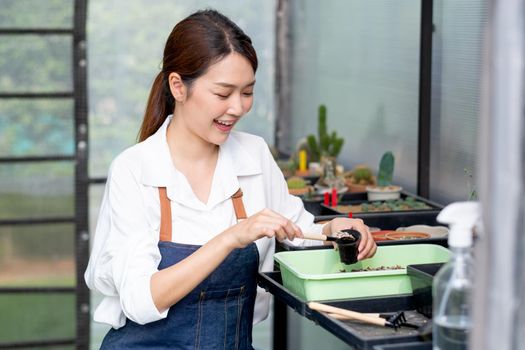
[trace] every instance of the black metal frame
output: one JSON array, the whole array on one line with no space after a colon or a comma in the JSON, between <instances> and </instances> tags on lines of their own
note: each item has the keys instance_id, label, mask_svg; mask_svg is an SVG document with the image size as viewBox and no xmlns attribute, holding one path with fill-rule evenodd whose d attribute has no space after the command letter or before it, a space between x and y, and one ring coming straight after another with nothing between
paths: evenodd
<instances>
[{"instance_id":1,"label":"black metal frame","mask_svg":"<svg viewBox=\"0 0 525 350\"><path fill-rule=\"evenodd\" d=\"M62 161L75 162L75 217L54 217L0 220L0 226L7 226L66 223L75 223L75 231L76 287L46 287L0 288L0 294L16 293L63 293L76 295L76 337L65 339L49 339L38 341L7 343L0 343L0 349L33 348L43 348L70 345L76 345L76 349L89 349L90 327L90 319L89 312L90 308L89 291L83 280L83 276L89 256L88 205L88 187L90 182L88 178L87 91L86 30L87 0L74 0L74 20L72 29L65 29L33 28L29 29L17 28L0 28L0 35L62 35L71 36L73 41L72 53L73 59L73 91L61 91L37 93L30 92L0 93L0 99L74 99L74 107L75 139L76 150L74 155L59 155L16 157L0 157L0 164L8 164L25 162Z\"/></svg>"},{"instance_id":2,"label":"black metal frame","mask_svg":"<svg viewBox=\"0 0 525 350\"><path fill-rule=\"evenodd\" d=\"M76 231L76 250L75 254L76 262L76 295L77 327L76 341L77 349L89 349L90 337L90 293L83 279L89 257L89 231L88 196L89 192L88 165L88 111L87 88L87 51L86 32L87 10L87 0L75 0L74 10L73 59L74 86L75 102L74 108L75 118L76 158L75 181L76 190L75 201Z\"/></svg>"},{"instance_id":3,"label":"black metal frame","mask_svg":"<svg viewBox=\"0 0 525 350\"><path fill-rule=\"evenodd\" d=\"M430 184L431 130L431 89L432 67L432 47L433 25L433 0L421 0L420 51L419 93L418 154L417 177L417 194L422 197L429 198L430 192Z\"/></svg>"}]
</instances>

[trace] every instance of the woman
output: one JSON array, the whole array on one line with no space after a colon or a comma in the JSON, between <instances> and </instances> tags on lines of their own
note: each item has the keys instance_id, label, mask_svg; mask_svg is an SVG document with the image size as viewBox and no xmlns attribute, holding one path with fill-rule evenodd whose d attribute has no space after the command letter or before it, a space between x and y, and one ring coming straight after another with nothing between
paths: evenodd
<instances>
[{"instance_id":1,"label":"woman","mask_svg":"<svg viewBox=\"0 0 525 350\"><path fill-rule=\"evenodd\" d=\"M165 44L162 70L153 83L140 133L140 142L120 154L112 163L95 235L95 240L85 278L88 286L106 296L93 314L96 321L108 323L113 327L105 337L101 348L112 349L154 348L159 349L252 349L251 338L252 323L263 320L268 314L268 296L263 292L257 293L256 278L258 270L272 270L275 240L294 240L302 244L302 230L328 234L337 230L354 228L362 232L359 259L371 257L377 249L363 221L343 218L335 219L323 226L313 224L313 216L304 210L301 200L288 194L286 183L267 146L261 138L231 129L252 106L257 58L249 37L229 19L212 9L195 13L176 25Z\"/></svg>"}]
</instances>

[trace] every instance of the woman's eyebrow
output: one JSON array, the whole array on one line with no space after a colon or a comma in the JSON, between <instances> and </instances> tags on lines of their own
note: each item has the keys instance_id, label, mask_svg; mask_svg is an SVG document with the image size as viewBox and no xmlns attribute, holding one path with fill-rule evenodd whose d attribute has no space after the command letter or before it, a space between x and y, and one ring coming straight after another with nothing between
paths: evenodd
<instances>
[{"instance_id":1,"label":"woman's eyebrow","mask_svg":"<svg viewBox=\"0 0 525 350\"><path fill-rule=\"evenodd\" d=\"M224 82L216 82L213 84L218 85L224 87L230 88L234 88L237 87L236 85ZM254 86L256 81L255 80L244 86L247 87Z\"/></svg>"}]
</instances>

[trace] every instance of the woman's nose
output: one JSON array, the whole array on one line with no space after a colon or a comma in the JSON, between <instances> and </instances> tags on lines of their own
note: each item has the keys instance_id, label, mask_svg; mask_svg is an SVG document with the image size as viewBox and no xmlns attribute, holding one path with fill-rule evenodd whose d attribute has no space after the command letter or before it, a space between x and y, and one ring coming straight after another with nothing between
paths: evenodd
<instances>
[{"instance_id":1,"label":"woman's nose","mask_svg":"<svg viewBox=\"0 0 525 350\"><path fill-rule=\"evenodd\" d=\"M239 116L240 117L245 112L243 111L242 96L240 95L235 94L231 96L229 103L228 114L235 116Z\"/></svg>"}]
</instances>

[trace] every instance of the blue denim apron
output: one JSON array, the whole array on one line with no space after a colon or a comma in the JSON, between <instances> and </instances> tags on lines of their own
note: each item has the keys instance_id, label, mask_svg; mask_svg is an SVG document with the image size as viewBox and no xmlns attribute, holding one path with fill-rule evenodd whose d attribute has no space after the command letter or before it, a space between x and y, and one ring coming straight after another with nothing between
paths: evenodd
<instances>
[{"instance_id":1,"label":"blue denim apron","mask_svg":"<svg viewBox=\"0 0 525 350\"><path fill-rule=\"evenodd\" d=\"M255 243L251 243L247 247L233 250L218 267L190 293L170 308L165 319L143 325L138 324L128 319L122 328L110 330L103 340L101 349L197 349L252 350L252 332L253 314L256 292L256 279L259 262L259 255ZM171 213L168 199L164 189L159 189L161 201L161 238L158 244L162 258L158 268L163 269L179 262L195 252L200 246L175 243L171 242ZM240 189L232 198L238 221L246 217Z\"/></svg>"}]
</instances>

